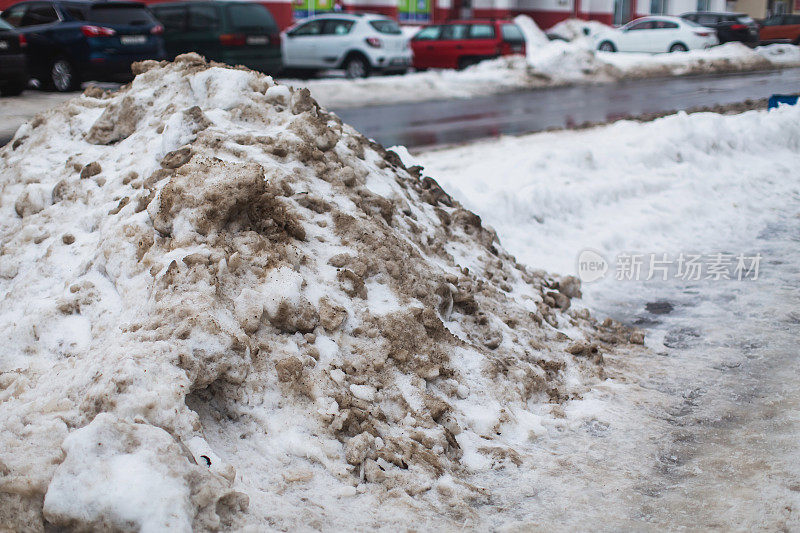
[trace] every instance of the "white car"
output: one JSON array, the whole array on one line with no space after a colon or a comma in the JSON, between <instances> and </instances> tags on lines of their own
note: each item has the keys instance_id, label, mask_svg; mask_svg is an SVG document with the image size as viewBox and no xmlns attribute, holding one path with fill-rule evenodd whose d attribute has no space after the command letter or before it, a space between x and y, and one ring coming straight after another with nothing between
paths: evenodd
<instances>
[{"instance_id":1,"label":"white car","mask_svg":"<svg viewBox=\"0 0 800 533\"><path fill-rule=\"evenodd\" d=\"M320 70L343 69L349 78L365 78L375 71L403 73L411 66L412 54L408 40L394 20L379 15L331 13L304 20L291 27L282 34L282 54L284 67L290 71L301 72L310 75Z\"/></svg>"},{"instance_id":2,"label":"white car","mask_svg":"<svg viewBox=\"0 0 800 533\"><path fill-rule=\"evenodd\" d=\"M707 48L719 44L715 31L711 29L681 18L668 16L649 16L634 20L619 28L610 29L593 36L598 50L609 52L642 52L646 53L675 52Z\"/></svg>"}]
</instances>

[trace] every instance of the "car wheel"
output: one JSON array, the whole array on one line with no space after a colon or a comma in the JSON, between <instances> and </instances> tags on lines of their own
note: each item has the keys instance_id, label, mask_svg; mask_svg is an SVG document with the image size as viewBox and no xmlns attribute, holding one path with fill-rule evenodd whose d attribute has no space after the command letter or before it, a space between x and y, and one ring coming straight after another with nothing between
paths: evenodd
<instances>
[{"instance_id":1,"label":"car wheel","mask_svg":"<svg viewBox=\"0 0 800 533\"><path fill-rule=\"evenodd\" d=\"M617 51L615 46L612 42L608 41L604 41L599 45L598 50L606 52L615 52Z\"/></svg>"},{"instance_id":2,"label":"car wheel","mask_svg":"<svg viewBox=\"0 0 800 533\"><path fill-rule=\"evenodd\" d=\"M346 77L350 79L354 79L365 78L369 76L369 66L365 59L356 55L349 58L346 62L344 66Z\"/></svg>"},{"instance_id":3,"label":"car wheel","mask_svg":"<svg viewBox=\"0 0 800 533\"><path fill-rule=\"evenodd\" d=\"M70 61L62 57L54 60L50 67L49 76L49 86L53 89L59 92L65 92L74 91L80 88L80 82L79 75Z\"/></svg>"},{"instance_id":4,"label":"car wheel","mask_svg":"<svg viewBox=\"0 0 800 533\"><path fill-rule=\"evenodd\" d=\"M688 50L687 46L681 43L674 43L669 49L669 53L676 52L685 52Z\"/></svg>"},{"instance_id":5,"label":"car wheel","mask_svg":"<svg viewBox=\"0 0 800 533\"><path fill-rule=\"evenodd\" d=\"M0 96L18 96L26 89L27 85L27 80L17 80L19 81L9 83L4 87L0 89Z\"/></svg>"}]
</instances>

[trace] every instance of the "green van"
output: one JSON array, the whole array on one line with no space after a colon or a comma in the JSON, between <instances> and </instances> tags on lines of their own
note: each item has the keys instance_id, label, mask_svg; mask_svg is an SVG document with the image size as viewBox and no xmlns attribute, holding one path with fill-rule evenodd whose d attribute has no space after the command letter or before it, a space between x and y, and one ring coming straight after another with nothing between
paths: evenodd
<instances>
[{"instance_id":1,"label":"green van","mask_svg":"<svg viewBox=\"0 0 800 533\"><path fill-rule=\"evenodd\" d=\"M164 39L167 56L171 59L182 53L196 52L207 59L234 65L242 65L269 74L277 74L282 69L280 31L273 17L266 7L257 3L244 1L188 1L184 2L150 4L150 9L164 27Z\"/></svg>"}]
</instances>

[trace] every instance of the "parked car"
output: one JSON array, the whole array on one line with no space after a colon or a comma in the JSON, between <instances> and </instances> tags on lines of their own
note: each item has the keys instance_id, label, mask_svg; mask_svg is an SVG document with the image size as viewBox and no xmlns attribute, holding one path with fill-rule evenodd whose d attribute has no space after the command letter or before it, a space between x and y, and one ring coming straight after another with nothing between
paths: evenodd
<instances>
[{"instance_id":1,"label":"parked car","mask_svg":"<svg viewBox=\"0 0 800 533\"><path fill-rule=\"evenodd\" d=\"M28 42L25 51L31 75L41 81L45 87L59 91L77 90L84 79L109 80L130 76L130 67L133 62L149 59L163 59L164 53L161 26L143 4L132 2L96 2L85 0L45 1L35 0L12 5L0 15L3 20L18 29Z\"/></svg>"},{"instance_id":2,"label":"parked car","mask_svg":"<svg viewBox=\"0 0 800 533\"><path fill-rule=\"evenodd\" d=\"M251 2L233 1L218 2L207 1L153 4L150 9L165 28L164 36L167 55L171 59L180 54L188 52L196 52L210 60L236 65L241 65L273 75L282 69L279 29L271 13L263 5Z\"/></svg>"},{"instance_id":3,"label":"parked car","mask_svg":"<svg viewBox=\"0 0 800 533\"><path fill-rule=\"evenodd\" d=\"M23 92L27 85L29 79L24 51L27 44L25 36L16 31L13 27L0 19L0 96L14 96Z\"/></svg>"},{"instance_id":4,"label":"parked car","mask_svg":"<svg viewBox=\"0 0 800 533\"><path fill-rule=\"evenodd\" d=\"M783 14L769 17L761 22L760 39L762 43L773 43L782 42L787 43L800 44L800 14Z\"/></svg>"},{"instance_id":5,"label":"parked car","mask_svg":"<svg viewBox=\"0 0 800 533\"><path fill-rule=\"evenodd\" d=\"M715 30L720 43L735 41L751 44L757 44L759 41L759 28L755 21L748 15L741 13L692 12L681 15L681 18L694 22L702 26Z\"/></svg>"},{"instance_id":6,"label":"parked car","mask_svg":"<svg viewBox=\"0 0 800 533\"><path fill-rule=\"evenodd\" d=\"M413 65L420 70L431 68L455 68L462 69L486 59L507 55L525 53L525 41L523 33L517 25L508 20L468 20L450 22L443 24L428 26L420 30L410 41L414 56Z\"/></svg>"},{"instance_id":7,"label":"parked car","mask_svg":"<svg viewBox=\"0 0 800 533\"><path fill-rule=\"evenodd\" d=\"M642 52L646 53L675 52L708 48L715 45L719 42L714 31L689 20L668 16L649 16L634 20L620 28L614 28L601 32L594 36L595 41L599 50L609 52Z\"/></svg>"},{"instance_id":8,"label":"parked car","mask_svg":"<svg viewBox=\"0 0 800 533\"><path fill-rule=\"evenodd\" d=\"M291 27L282 35L282 51L284 64L287 69L309 75L324 69L344 69L348 78L361 78L369 76L374 71L404 73L411 64L411 50L397 23L392 19L379 15L334 13L313 17Z\"/></svg>"}]
</instances>

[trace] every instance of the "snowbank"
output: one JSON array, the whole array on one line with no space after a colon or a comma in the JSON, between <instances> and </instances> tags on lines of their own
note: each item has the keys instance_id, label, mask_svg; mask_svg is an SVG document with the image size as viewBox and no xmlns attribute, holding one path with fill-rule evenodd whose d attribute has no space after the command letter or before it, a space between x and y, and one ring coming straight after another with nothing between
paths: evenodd
<instances>
[{"instance_id":1,"label":"snowbank","mask_svg":"<svg viewBox=\"0 0 800 533\"><path fill-rule=\"evenodd\" d=\"M384 76L358 80L336 79L304 80L285 80L284 83L294 87L307 87L321 104L331 107L350 107L455 98L467 98L513 91L581 83L601 83L630 79L675 76L708 73L736 72L800 66L800 47L782 44L764 46L752 49L740 43L729 43L709 49L654 55L598 52L590 38L577 38L570 42L558 40L550 41L529 17L519 16L515 20L524 30L529 42L526 48L526 56L508 56L486 61L462 71L447 70L410 73L402 76Z\"/></svg>"},{"instance_id":2,"label":"snowbank","mask_svg":"<svg viewBox=\"0 0 800 533\"><path fill-rule=\"evenodd\" d=\"M602 355L627 342L631 332L610 321L600 325L570 300L580 295L578 280L524 268L502 249L494 233L438 186L319 107L306 90L291 90L251 71L208 64L192 53L169 63L143 62L133 83L114 94L95 89L26 123L0 154L0 421L0 518L11 529L55 527L126 530L293 529L321 524L333 529L389 524L419 525L407 505L426 507L436 519L461 524L474 519L473 505L488 495L466 479L473 473L517 468L519 453L542 428L558 404L578 396L603 375Z\"/></svg>"},{"instance_id":3,"label":"snowbank","mask_svg":"<svg viewBox=\"0 0 800 533\"><path fill-rule=\"evenodd\" d=\"M481 142L462 147L427 151L405 161L416 161L497 230L504 244L525 262L564 272L575 272L579 251L589 248L601 252L610 262L620 252L664 253L713 252L747 253L754 250L727 248L743 240L751 248L781 205L790 211L797 204L798 188L793 168L800 166L800 106L732 115L705 113L672 115L646 124L625 121L589 130L546 133Z\"/></svg>"},{"instance_id":4,"label":"snowbank","mask_svg":"<svg viewBox=\"0 0 800 533\"><path fill-rule=\"evenodd\" d=\"M611 27L598 21L575 19L567 19L558 23L546 31L546 34L556 36L567 41L572 41L597 34L612 28Z\"/></svg>"}]
</instances>

